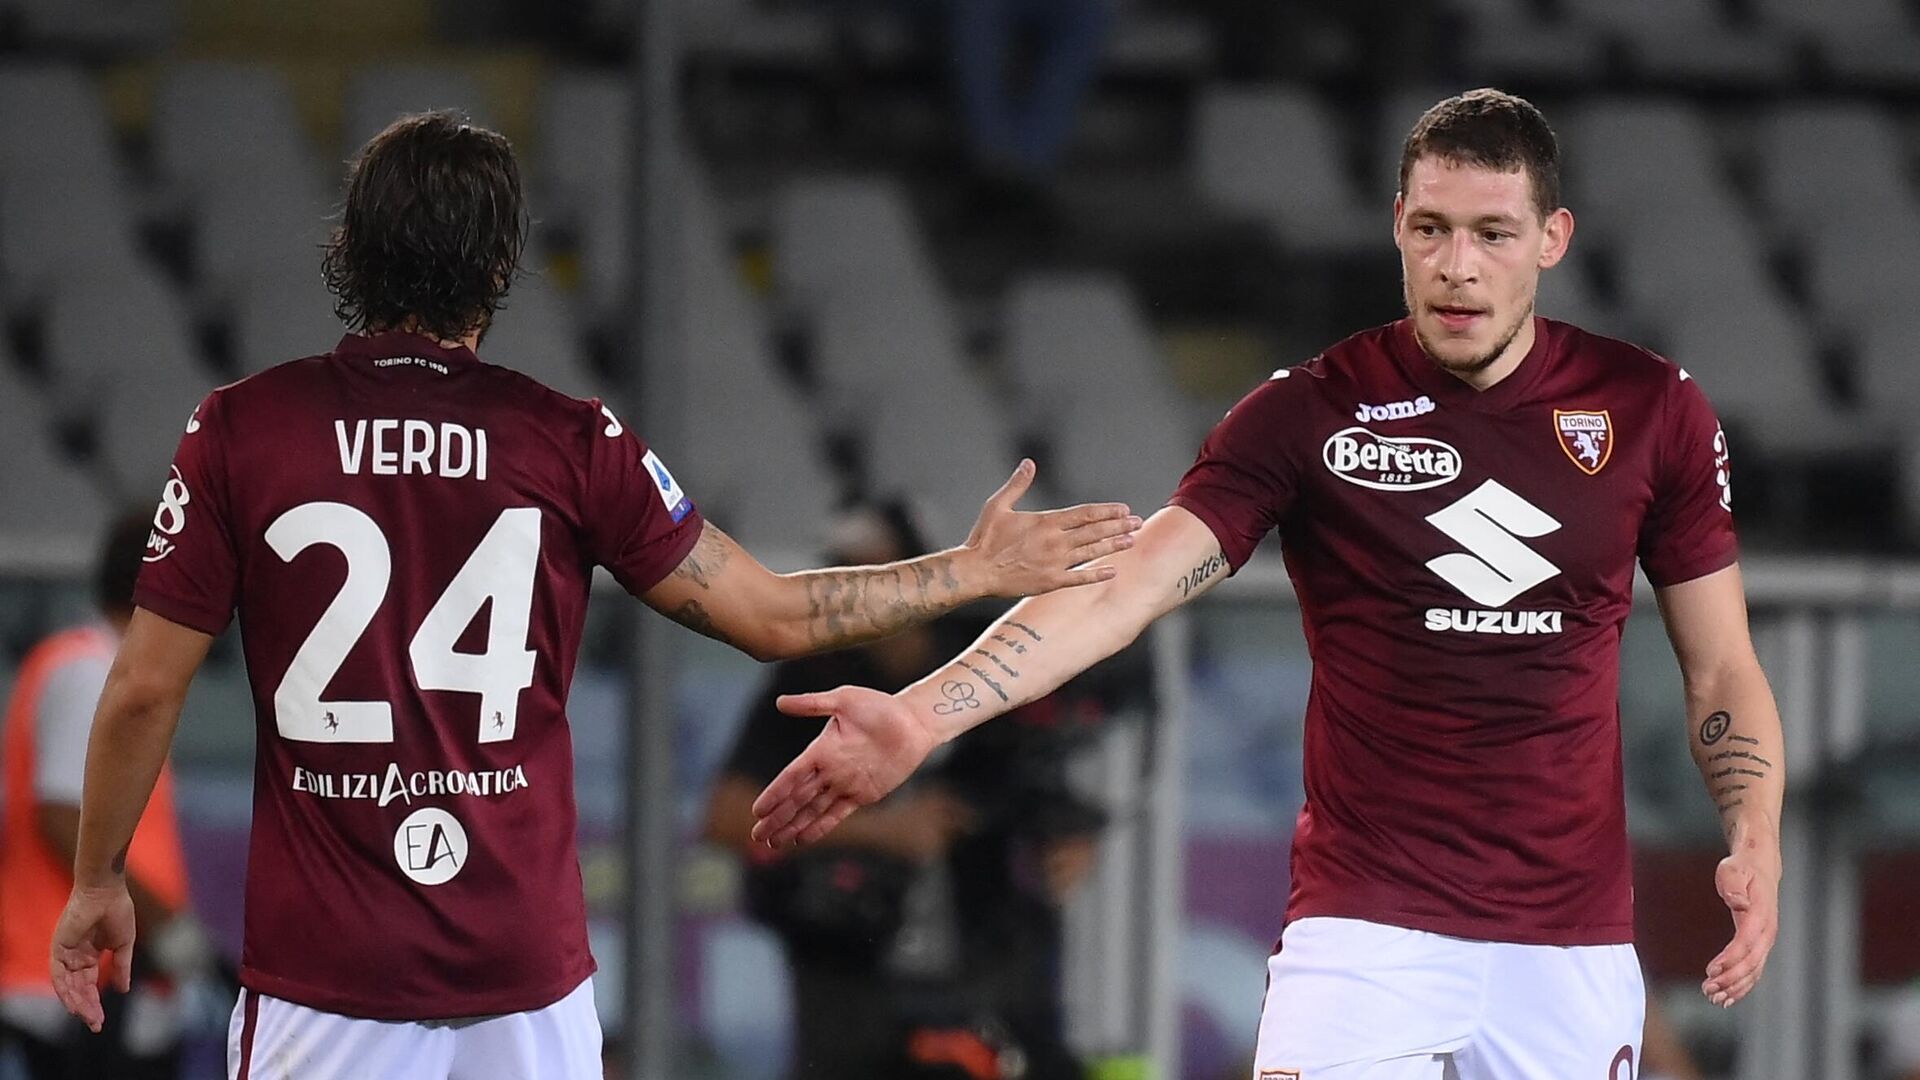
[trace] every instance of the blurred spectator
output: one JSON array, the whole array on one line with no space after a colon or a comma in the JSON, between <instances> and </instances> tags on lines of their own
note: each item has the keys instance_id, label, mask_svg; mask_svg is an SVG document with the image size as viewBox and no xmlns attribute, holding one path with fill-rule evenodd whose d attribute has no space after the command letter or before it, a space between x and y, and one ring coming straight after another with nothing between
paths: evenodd
<instances>
[{"instance_id":1,"label":"blurred spectator","mask_svg":"<svg viewBox=\"0 0 1920 1080\"><path fill-rule=\"evenodd\" d=\"M1014 197L1037 192L1057 167L1073 132L1076 112L1098 69L1113 18L1110 0L949 0L947 15L961 116L978 177L989 189Z\"/></svg>"},{"instance_id":2,"label":"blurred spectator","mask_svg":"<svg viewBox=\"0 0 1920 1080\"><path fill-rule=\"evenodd\" d=\"M187 871L174 816L171 771L164 769L125 858L142 949L136 951L131 994L108 996L106 1033L95 1037L56 1000L48 975L52 931L70 892L87 750L94 712L120 639L132 614L132 594L150 532L148 514L124 517L110 529L98 559L95 582L102 621L56 633L28 653L6 712L4 750L4 814L0 816L0 1036L19 1051L31 1080L162 1080L177 1075L182 1022L177 971L198 965L205 941L187 915Z\"/></svg>"},{"instance_id":3,"label":"blurred spectator","mask_svg":"<svg viewBox=\"0 0 1920 1080\"><path fill-rule=\"evenodd\" d=\"M1055 698L1034 703L1019 722L960 741L928 780L852 817L817 849L782 856L750 843L751 804L761 788L818 734L818 725L784 716L773 707L777 696L856 682L898 690L923 674L978 626L951 619L857 649L778 665L750 710L710 798L707 836L748 858L748 908L779 935L792 967L796 1035L791 1077L841 1080L851 1077L1079 1079L1081 1067L1063 1047L1058 996L1059 908L1090 872L1101 814L1068 795L1060 767L1073 734L1098 727L1098 708ZM928 549L905 506L892 502L851 512L839 525L830 558L842 562L884 561L914 556Z\"/></svg>"}]
</instances>

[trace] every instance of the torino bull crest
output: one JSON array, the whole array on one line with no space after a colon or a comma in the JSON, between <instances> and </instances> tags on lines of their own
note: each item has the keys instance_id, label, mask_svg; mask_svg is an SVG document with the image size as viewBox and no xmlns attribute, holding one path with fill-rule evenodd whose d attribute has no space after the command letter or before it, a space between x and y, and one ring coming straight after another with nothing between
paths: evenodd
<instances>
[{"instance_id":1,"label":"torino bull crest","mask_svg":"<svg viewBox=\"0 0 1920 1080\"><path fill-rule=\"evenodd\" d=\"M1562 448L1573 462L1588 475L1596 475L1610 459L1613 441L1609 411L1572 411L1555 409L1554 416L1556 429Z\"/></svg>"}]
</instances>

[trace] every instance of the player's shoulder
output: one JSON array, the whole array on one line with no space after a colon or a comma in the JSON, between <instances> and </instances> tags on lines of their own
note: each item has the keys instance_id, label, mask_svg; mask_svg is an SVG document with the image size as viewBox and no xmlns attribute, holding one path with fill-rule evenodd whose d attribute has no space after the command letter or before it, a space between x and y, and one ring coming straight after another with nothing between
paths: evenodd
<instances>
[{"instance_id":1,"label":"player's shoulder","mask_svg":"<svg viewBox=\"0 0 1920 1080\"><path fill-rule=\"evenodd\" d=\"M1573 324L1550 319L1543 319L1566 361L1578 371L1604 379L1615 392L1658 399L1677 391L1692 378L1679 364L1644 346L1591 331Z\"/></svg>"}]
</instances>

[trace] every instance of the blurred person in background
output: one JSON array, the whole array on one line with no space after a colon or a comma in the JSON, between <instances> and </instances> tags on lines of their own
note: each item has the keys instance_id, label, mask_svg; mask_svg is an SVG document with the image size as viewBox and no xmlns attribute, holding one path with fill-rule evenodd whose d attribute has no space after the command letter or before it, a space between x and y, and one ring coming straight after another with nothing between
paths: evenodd
<instances>
[{"instance_id":1,"label":"blurred person in background","mask_svg":"<svg viewBox=\"0 0 1920 1080\"><path fill-rule=\"evenodd\" d=\"M144 940L155 943L134 967L131 994L113 1000L111 1037L96 1039L62 1007L45 974L57 920L71 890L88 740L113 656L133 614L134 587L152 526L149 514L126 516L109 527L96 561L93 585L101 621L55 634L29 652L6 711L0 837L0 1016L0 1029L21 1053L31 1080L161 1080L177 1075L182 1030L177 960L204 951L188 910L187 872L173 804L171 769L163 762L150 800L124 856L136 927Z\"/></svg>"},{"instance_id":2,"label":"blurred person in background","mask_svg":"<svg viewBox=\"0 0 1920 1080\"><path fill-rule=\"evenodd\" d=\"M750 841L754 796L818 734L818 726L791 719L774 707L780 696L843 681L900 689L922 675L984 624L958 614L859 648L778 664L752 703L710 795L706 836L745 859L747 910L779 936L791 966L795 1043L790 1076L800 1080L876 1077L1078 1079L1081 1066L1065 1048L1059 1002L1060 909L1092 870L1094 842L1104 815L1070 794L1063 774L1067 750L1100 726L1099 704L1065 693L1036 703L1007 727L959 741L936 772L850 820L818 850L784 854ZM920 556L930 547L905 501L891 500L852 508L836 523L827 559L833 562L884 562Z\"/></svg>"},{"instance_id":3,"label":"blurred person in background","mask_svg":"<svg viewBox=\"0 0 1920 1080\"><path fill-rule=\"evenodd\" d=\"M1883 1030L1882 1057L1887 1074L1893 1080L1920 1080L1920 981L1909 985L1888 1015L1887 1022Z\"/></svg>"},{"instance_id":4,"label":"blurred person in background","mask_svg":"<svg viewBox=\"0 0 1920 1080\"><path fill-rule=\"evenodd\" d=\"M245 1080L255 1067L302 1079L476 1080L510 1074L583 1080L603 1072L581 875L567 702L596 564L661 614L762 660L789 657L878 639L980 598L1092 583L1114 571L1071 568L1128 545L1138 521L1114 503L1033 514L1012 509L1035 475L1023 461L960 546L915 561L775 575L704 519L657 455L601 401L570 398L475 354L519 269L529 227L518 158L504 137L440 112L398 118L359 153L322 267L349 331L331 351L282 364L211 393L186 423L133 596L135 608L100 699L87 761L72 893L52 939L51 977L65 1007L100 1031L102 974L126 990L136 927L125 850L160 775L190 682L237 610L259 732L240 995L230 1023L229 1072Z\"/></svg>"},{"instance_id":5,"label":"blurred person in background","mask_svg":"<svg viewBox=\"0 0 1920 1080\"><path fill-rule=\"evenodd\" d=\"M1641 1080L1705 1080L1686 1045L1672 1024L1658 998L1649 996L1647 1003L1640 1068L1634 1075Z\"/></svg>"},{"instance_id":6,"label":"blurred person in background","mask_svg":"<svg viewBox=\"0 0 1920 1080\"><path fill-rule=\"evenodd\" d=\"M1294 833L1286 927L1272 958L1255 1063L1263 1076L1342 1080L1536 1080L1541 1077L1628 1078L1639 1074L1646 993L1635 950L1619 712L1620 643L1637 561L1651 581L1683 676L1689 749L1716 806L1727 850L1714 883L1732 918L1732 940L1708 964L1700 991L1717 1007L1733 1006L1756 986L1777 933L1784 756L1778 707L1752 647L1733 527L1726 442L1702 390L1681 367L1639 348L1535 315L1539 276L1566 256L1575 221L1560 201L1558 139L1531 102L1479 89L1433 105L1404 140L1393 218L1408 318L1355 335L1253 390L1216 427L1170 501L1111 564L1124 572L1102 587L1022 602L955 660L895 696L853 686L781 700L782 711L834 720L755 802L755 836L778 847L815 841L906 778L934 747L1049 692L1243 566L1269 533L1279 532L1314 667L1305 723L1306 802Z\"/></svg>"},{"instance_id":7,"label":"blurred person in background","mask_svg":"<svg viewBox=\"0 0 1920 1080\"><path fill-rule=\"evenodd\" d=\"M1070 141L1081 102L1097 76L1114 16L1111 0L948 0L948 29L959 108L983 209L1044 205L1048 185Z\"/></svg>"}]
</instances>

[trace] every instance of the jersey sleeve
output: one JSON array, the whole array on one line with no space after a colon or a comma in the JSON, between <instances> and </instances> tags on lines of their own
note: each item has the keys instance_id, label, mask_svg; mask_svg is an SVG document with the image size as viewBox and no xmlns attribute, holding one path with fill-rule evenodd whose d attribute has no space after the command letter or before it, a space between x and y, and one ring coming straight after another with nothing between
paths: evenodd
<instances>
[{"instance_id":1,"label":"jersey sleeve","mask_svg":"<svg viewBox=\"0 0 1920 1080\"><path fill-rule=\"evenodd\" d=\"M214 636L222 632L232 617L238 589L239 569L229 495L221 392L215 391L194 412L176 451L156 512L135 594L135 603L171 621Z\"/></svg>"},{"instance_id":2,"label":"jersey sleeve","mask_svg":"<svg viewBox=\"0 0 1920 1080\"><path fill-rule=\"evenodd\" d=\"M1298 482L1298 469L1287 450L1285 435L1297 426L1292 415L1299 390L1290 386L1287 374L1279 374L1244 397L1208 435L1193 466L1185 474L1170 502L1193 513L1213 531L1234 571L1244 565L1264 537L1276 527L1293 502Z\"/></svg>"},{"instance_id":3,"label":"jersey sleeve","mask_svg":"<svg viewBox=\"0 0 1920 1080\"><path fill-rule=\"evenodd\" d=\"M1731 512L1730 463L1726 438L1706 397L1696 382L1682 376L1668 392L1664 432L1657 455L1651 506L1639 536L1638 555L1648 578L1656 587L1677 584L1723 569L1737 561L1738 553Z\"/></svg>"},{"instance_id":4,"label":"jersey sleeve","mask_svg":"<svg viewBox=\"0 0 1920 1080\"><path fill-rule=\"evenodd\" d=\"M673 571L692 549L702 530L702 517L662 460L600 401L591 402L601 412L590 438L582 515L590 555L594 562L607 568L629 593L639 596Z\"/></svg>"}]
</instances>

